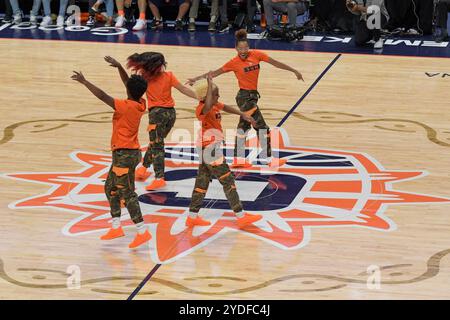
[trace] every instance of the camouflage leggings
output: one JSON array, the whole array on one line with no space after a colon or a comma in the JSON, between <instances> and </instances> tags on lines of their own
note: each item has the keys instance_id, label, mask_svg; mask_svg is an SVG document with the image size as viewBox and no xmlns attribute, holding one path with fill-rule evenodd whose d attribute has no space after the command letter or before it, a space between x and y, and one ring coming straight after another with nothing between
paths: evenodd
<instances>
[{"instance_id":1,"label":"camouflage leggings","mask_svg":"<svg viewBox=\"0 0 450 320\"><path fill-rule=\"evenodd\" d=\"M239 107L240 111L244 112L252 116L256 122L256 126L254 129L258 132L258 137L262 150L261 154L262 158L270 157L272 154L270 139L270 128L266 123L260 110L257 104L259 97L259 93L255 90L246 90L240 89L236 97L236 102ZM234 156L245 157L245 153L244 153L247 134L251 127L251 124L241 118L237 127L238 132L235 141Z\"/></svg>"},{"instance_id":2,"label":"camouflage leggings","mask_svg":"<svg viewBox=\"0 0 450 320\"><path fill-rule=\"evenodd\" d=\"M205 148L203 148L199 152L212 154L213 161L207 160L208 156L202 157L202 161L199 167L194 188L192 195L190 207L190 212L198 213L201 208L202 204L207 192L210 183L213 176L217 178L223 187L226 196L232 210L237 213L243 210L236 188L234 175L230 170L222 154L221 148L221 144L209 145L205 152Z\"/></svg>"},{"instance_id":3,"label":"camouflage leggings","mask_svg":"<svg viewBox=\"0 0 450 320\"><path fill-rule=\"evenodd\" d=\"M164 163L165 157L164 140L174 125L176 118L176 113L175 108L152 107L149 112L149 124L148 128L149 136L149 145L144 157L143 166L147 168L152 164L155 172L155 177L159 179L164 177L165 164Z\"/></svg>"},{"instance_id":4,"label":"camouflage leggings","mask_svg":"<svg viewBox=\"0 0 450 320\"><path fill-rule=\"evenodd\" d=\"M134 182L135 178L135 169L142 157L140 150L124 149L120 149L113 151L113 158L112 165L109 171L105 184L105 192L110 205L112 218L121 217L121 200L125 201L126 206L134 223L138 223L143 221L141 210L139 204L138 197L135 191L135 186Z\"/></svg>"}]
</instances>

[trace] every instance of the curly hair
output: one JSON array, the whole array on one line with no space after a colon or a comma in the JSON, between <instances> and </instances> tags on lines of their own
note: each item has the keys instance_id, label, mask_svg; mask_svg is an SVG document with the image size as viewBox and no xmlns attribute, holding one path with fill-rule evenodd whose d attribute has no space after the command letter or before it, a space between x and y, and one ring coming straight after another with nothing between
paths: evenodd
<instances>
[{"instance_id":1,"label":"curly hair","mask_svg":"<svg viewBox=\"0 0 450 320\"><path fill-rule=\"evenodd\" d=\"M146 91L147 89L147 82L142 76L136 75L131 75L126 84L126 86L132 98L137 101L141 98Z\"/></svg>"},{"instance_id":2,"label":"curly hair","mask_svg":"<svg viewBox=\"0 0 450 320\"><path fill-rule=\"evenodd\" d=\"M135 53L128 57L127 62L127 68L140 74L147 80L151 79L158 75L161 71L161 67L166 67L167 63L165 60L164 55L158 52L145 52L140 54L139 53Z\"/></svg>"},{"instance_id":3,"label":"curly hair","mask_svg":"<svg viewBox=\"0 0 450 320\"><path fill-rule=\"evenodd\" d=\"M241 29L235 32L235 44L236 46L240 43L238 42L246 42L248 43L247 35L247 31L245 29Z\"/></svg>"}]
</instances>

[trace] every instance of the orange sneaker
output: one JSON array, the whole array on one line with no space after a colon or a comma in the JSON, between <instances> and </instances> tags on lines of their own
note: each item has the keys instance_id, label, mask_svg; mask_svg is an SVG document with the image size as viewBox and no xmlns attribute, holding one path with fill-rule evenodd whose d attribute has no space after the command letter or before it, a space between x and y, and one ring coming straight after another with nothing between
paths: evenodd
<instances>
[{"instance_id":1,"label":"orange sneaker","mask_svg":"<svg viewBox=\"0 0 450 320\"><path fill-rule=\"evenodd\" d=\"M162 188L166 186L166 183L164 178L160 178L162 179L157 179L153 180L153 182L145 188L148 191L154 190Z\"/></svg>"},{"instance_id":2,"label":"orange sneaker","mask_svg":"<svg viewBox=\"0 0 450 320\"><path fill-rule=\"evenodd\" d=\"M151 235L147 229L145 232L146 233L141 234L137 233L134 239L129 245L128 247L131 248L135 248L147 242L152 238Z\"/></svg>"},{"instance_id":3,"label":"orange sneaker","mask_svg":"<svg viewBox=\"0 0 450 320\"><path fill-rule=\"evenodd\" d=\"M108 232L100 237L101 240L110 240L121 237L125 236L122 227L120 227L116 229L112 228L110 228Z\"/></svg>"},{"instance_id":4,"label":"orange sneaker","mask_svg":"<svg viewBox=\"0 0 450 320\"><path fill-rule=\"evenodd\" d=\"M207 221L198 216L196 218L192 218L188 216L188 217L185 224L187 227L202 226L207 226L211 224L211 222Z\"/></svg>"},{"instance_id":5,"label":"orange sneaker","mask_svg":"<svg viewBox=\"0 0 450 320\"><path fill-rule=\"evenodd\" d=\"M245 158L241 158L235 157L231 166L231 168L247 168L252 166L252 164L248 162Z\"/></svg>"},{"instance_id":6,"label":"orange sneaker","mask_svg":"<svg viewBox=\"0 0 450 320\"><path fill-rule=\"evenodd\" d=\"M276 167L280 167L287 163L287 159L273 158L272 158L271 162L267 165L272 168Z\"/></svg>"},{"instance_id":7,"label":"orange sneaker","mask_svg":"<svg viewBox=\"0 0 450 320\"><path fill-rule=\"evenodd\" d=\"M242 228L249 225L261 219L263 217L260 215L252 215L247 213L246 212L242 218L237 218L237 223L239 228Z\"/></svg>"},{"instance_id":8,"label":"orange sneaker","mask_svg":"<svg viewBox=\"0 0 450 320\"><path fill-rule=\"evenodd\" d=\"M135 174L136 180L143 181L144 181L149 177L151 176L151 173L147 171L147 168L145 167L139 167L135 172Z\"/></svg>"}]
</instances>

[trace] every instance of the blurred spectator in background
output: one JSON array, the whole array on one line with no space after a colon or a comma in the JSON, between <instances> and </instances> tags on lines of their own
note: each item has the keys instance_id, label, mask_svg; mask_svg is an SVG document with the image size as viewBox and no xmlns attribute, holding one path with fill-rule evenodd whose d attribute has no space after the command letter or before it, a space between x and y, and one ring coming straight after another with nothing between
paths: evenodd
<instances>
[{"instance_id":1,"label":"blurred spectator in background","mask_svg":"<svg viewBox=\"0 0 450 320\"><path fill-rule=\"evenodd\" d=\"M52 23L51 15L50 0L34 0L32 9L30 13L30 23L34 25L38 24L37 23L37 17L39 13L41 6L41 4L43 4L44 12L44 16L40 24L40 26L46 27Z\"/></svg>"},{"instance_id":2,"label":"blurred spectator in background","mask_svg":"<svg viewBox=\"0 0 450 320\"><path fill-rule=\"evenodd\" d=\"M245 0L246 4L246 29L248 33L252 33L256 31L256 27L254 23L254 19L256 14L257 7L256 4L256 0Z\"/></svg>"},{"instance_id":3,"label":"blurred spectator in background","mask_svg":"<svg viewBox=\"0 0 450 320\"><path fill-rule=\"evenodd\" d=\"M66 11L68 4L69 0L60 0L59 12L57 18L57 26L60 27L64 26L65 21L64 20L64 19L66 15ZM14 0L10 0L12 1Z\"/></svg>"},{"instance_id":4,"label":"blurred spectator in background","mask_svg":"<svg viewBox=\"0 0 450 320\"><path fill-rule=\"evenodd\" d=\"M192 0L192 4L189 11L189 20L188 31L192 32L196 30L195 21L198 17L198 13L199 7L201 0ZM219 9L219 0L212 0L211 2L210 23L209 21L208 31L212 32L216 31L216 23L218 19Z\"/></svg>"},{"instance_id":5,"label":"blurred spectator in background","mask_svg":"<svg viewBox=\"0 0 450 320\"><path fill-rule=\"evenodd\" d=\"M315 31L325 32L332 31L336 31L353 32L353 15L346 9L346 0L314 0L311 9L311 18L313 19L310 24Z\"/></svg>"},{"instance_id":6,"label":"blurred spectator in background","mask_svg":"<svg viewBox=\"0 0 450 320\"><path fill-rule=\"evenodd\" d=\"M307 9L307 6L304 0L264 0L264 4L265 12L267 27L269 30L274 24L274 11L288 15L288 25L292 27L296 26L297 15L301 15L305 13Z\"/></svg>"},{"instance_id":7,"label":"blurred spectator in background","mask_svg":"<svg viewBox=\"0 0 450 320\"><path fill-rule=\"evenodd\" d=\"M374 49L383 49L383 40L381 37L381 30L387 23L389 19L389 15L386 8L383 0L346 0L346 5L349 11L355 15L354 20L355 40L355 44L358 46L364 45L372 40L374 43ZM378 26L374 23L368 21L370 16L379 14L378 22L381 24ZM371 13L367 11L370 7L378 9ZM373 22L377 22L377 17L374 16Z\"/></svg>"},{"instance_id":8,"label":"blurred spectator in background","mask_svg":"<svg viewBox=\"0 0 450 320\"><path fill-rule=\"evenodd\" d=\"M448 40L447 21L448 23L448 13L450 10L450 0L439 0L436 6L436 24L437 30L435 40L437 42L442 42Z\"/></svg>"},{"instance_id":9,"label":"blurred spectator in background","mask_svg":"<svg viewBox=\"0 0 450 320\"><path fill-rule=\"evenodd\" d=\"M219 27L217 31L220 32L225 32L229 31L230 27L228 19L228 0L219 0L219 10L220 22L221 20Z\"/></svg>"},{"instance_id":10,"label":"blurred spectator in background","mask_svg":"<svg viewBox=\"0 0 450 320\"><path fill-rule=\"evenodd\" d=\"M11 23L13 20L13 13L10 2L9 0L4 0L5 10L5 14L3 18L2 23Z\"/></svg>"},{"instance_id":11,"label":"blurred spectator in background","mask_svg":"<svg viewBox=\"0 0 450 320\"><path fill-rule=\"evenodd\" d=\"M114 0L89 0L89 16L86 25L90 26L94 25L96 21L95 17L97 13L100 13L99 9L100 7L103 3L105 4L107 17L106 18L105 27L109 27L112 26L114 11Z\"/></svg>"},{"instance_id":12,"label":"blurred spectator in background","mask_svg":"<svg viewBox=\"0 0 450 320\"><path fill-rule=\"evenodd\" d=\"M94 2L96 3L93 3L93 0L89 0L89 9L91 9L96 12L100 11L99 10L99 8L104 2L104 0L98 0Z\"/></svg>"},{"instance_id":13,"label":"blurred spectator in background","mask_svg":"<svg viewBox=\"0 0 450 320\"><path fill-rule=\"evenodd\" d=\"M95 24L96 20L96 18L95 17L97 12L99 12L99 8L100 6L103 2L103 0L89 0L89 4L88 15L89 13L88 19L86 23L87 26L92 26Z\"/></svg>"},{"instance_id":14,"label":"blurred spectator in background","mask_svg":"<svg viewBox=\"0 0 450 320\"><path fill-rule=\"evenodd\" d=\"M182 20L188 11L190 4L190 0L149 0L150 9L154 18L152 24L152 30L158 29L162 29L163 25L162 18L159 9L162 5L167 4L173 3L175 2L178 6L178 12L175 23L175 30L180 31L178 30L183 30L183 25L184 25Z\"/></svg>"},{"instance_id":15,"label":"blurred spectator in background","mask_svg":"<svg viewBox=\"0 0 450 320\"><path fill-rule=\"evenodd\" d=\"M18 0L10 0L10 4L12 9L13 17L13 23L15 24L19 24L22 22L22 18L23 14L21 9L20 9Z\"/></svg>"},{"instance_id":16,"label":"blurred spectator in background","mask_svg":"<svg viewBox=\"0 0 450 320\"><path fill-rule=\"evenodd\" d=\"M385 0L387 9L389 13L390 20L386 27L388 30L400 33L406 33L411 35L426 34L432 34L433 0Z\"/></svg>"},{"instance_id":17,"label":"blurred spectator in background","mask_svg":"<svg viewBox=\"0 0 450 320\"><path fill-rule=\"evenodd\" d=\"M147 4L146 0L138 0L139 16L139 18L137 19L135 24L132 29L134 31L138 31L146 29L147 24L146 19L146 14ZM126 21L124 7L130 7L131 3L131 0L116 0L116 3L118 15L115 26L118 27L123 27Z\"/></svg>"}]
</instances>

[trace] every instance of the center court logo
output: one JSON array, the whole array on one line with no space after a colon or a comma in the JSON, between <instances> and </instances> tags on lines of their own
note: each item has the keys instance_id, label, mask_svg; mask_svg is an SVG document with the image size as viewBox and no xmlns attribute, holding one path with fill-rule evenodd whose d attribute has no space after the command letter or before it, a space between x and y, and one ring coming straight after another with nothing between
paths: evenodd
<instances>
[{"instance_id":1,"label":"center court logo","mask_svg":"<svg viewBox=\"0 0 450 320\"><path fill-rule=\"evenodd\" d=\"M318 149L290 146L285 130L277 129L271 132L279 138L279 157L287 159L287 163L275 171L261 165L255 160L250 168L235 172L237 187L246 212L263 214L263 219L244 229L238 229L233 213L230 209L220 184L214 179L206 196L202 211L211 222L211 226L189 229L184 226L197 170L198 160L194 145L168 144L166 148L166 174L167 188L158 191L146 192L144 183L137 182L136 187L145 221L153 235L150 245L153 260L158 263L170 263L204 246L209 245L217 238L239 232L273 245L280 249L289 250L301 248L309 242L313 228L325 227L358 227L387 231L395 230L395 224L384 214L389 205L415 203L449 203L448 199L393 190L392 185L397 182L414 179L424 176L425 172L387 171L370 156L355 152ZM5 175L12 179L30 181L52 186L47 193L18 201L9 205L10 209L37 208L53 208L74 213L76 217L61 230L66 236L81 236L92 233L99 234L109 228L111 218L103 187L111 162L111 155L84 152L73 152L70 157L83 166L78 172L38 173L12 173ZM123 226L134 225L124 207L122 218Z\"/></svg>"}]
</instances>

